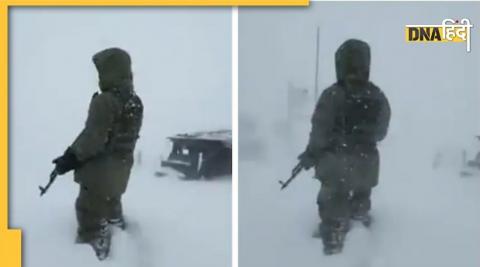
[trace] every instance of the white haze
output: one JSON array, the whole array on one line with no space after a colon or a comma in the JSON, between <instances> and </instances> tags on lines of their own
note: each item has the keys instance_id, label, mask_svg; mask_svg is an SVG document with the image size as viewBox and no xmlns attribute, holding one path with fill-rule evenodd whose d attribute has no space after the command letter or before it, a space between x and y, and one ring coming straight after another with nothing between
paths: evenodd
<instances>
[{"instance_id":1,"label":"white haze","mask_svg":"<svg viewBox=\"0 0 480 267\"><path fill-rule=\"evenodd\" d=\"M303 8L241 8L239 19L239 70L240 144L252 144L263 149L256 161L253 150L240 146L239 178L239 250L240 266L257 267L308 266L351 267L398 267L451 266L474 267L479 265L480 229L478 225L480 218L480 177L460 178L461 151L465 149L469 158L473 157L480 147L474 137L479 134L480 60L480 4L472 2L449 3L445 2L322 2ZM321 240L310 238L319 222L315 200L320 186L316 180L311 179L313 171L304 172L284 191L280 192L277 180L288 178L291 169L296 163L296 157L306 146L310 125L309 114L287 125L287 84L308 88L313 95L315 64L316 25L321 26L319 82L320 91L335 82L334 52L343 41L352 37L368 41L372 50L371 80L383 89L393 107L389 135L379 146L381 157L380 185L374 189L372 214L376 220L369 231L356 224L347 237L343 254L328 257L323 256ZM405 42L404 26L408 24L440 24L444 18L469 18L475 26L472 30L472 52L467 54L465 44L409 44ZM439 169L433 170L432 165L436 153L443 153L445 159ZM306 109L312 111L314 102L313 96ZM248 126L251 130L241 132Z\"/></svg>"},{"instance_id":2,"label":"white haze","mask_svg":"<svg viewBox=\"0 0 480 267\"><path fill-rule=\"evenodd\" d=\"M208 182L185 182L172 177L157 178L152 174L160 168L160 155L167 156L168 148L167 136L183 132L231 128L231 9L223 8L14 8L10 12L10 200L10 226L23 229L23 262L25 267L56 266L125 266L131 267L182 266L228 266L231 261L231 179L220 179ZM78 189L70 174L60 177L45 196L40 199L37 185L46 183L52 167L51 160L62 153L83 127L91 96L97 89L97 74L91 59L94 53L111 46L118 46L128 51L132 56L135 87L145 106L144 122L137 148L142 154L142 163L135 166L123 203L126 216L134 226L134 234L116 233L113 240L112 258L104 263L97 262L91 247L73 244L76 230L74 203Z\"/></svg>"}]
</instances>

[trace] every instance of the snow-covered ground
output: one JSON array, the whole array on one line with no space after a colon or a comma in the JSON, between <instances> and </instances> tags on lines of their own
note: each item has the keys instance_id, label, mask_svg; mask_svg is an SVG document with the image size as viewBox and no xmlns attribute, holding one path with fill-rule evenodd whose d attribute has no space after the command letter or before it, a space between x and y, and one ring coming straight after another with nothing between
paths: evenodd
<instances>
[{"instance_id":1,"label":"snow-covered ground","mask_svg":"<svg viewBox=\"0 0 480 267\"><path fill-rule=\"evenodd\" d=\"M230 176L208 181L184 181L172 176L156 178L150 170L144 170L141 165L133 172L128 190L123 199L124 210L129 226L128 232L115 231L113 236L111 258L104 262L99 262L94 255L93 250L87 245L74 245L76 226L74 203L78 188L72 181L72 176L59 177L48 193L41 198L35 183L43 183L46 178L28 168L24 171L17 171L15 176L36 177L29 185L13 192L17 194L22 194L24 198L16 200L13 207L15 226L20 226L23 230L23 252L24 266L70 266L74 267L95 266L155 267L160 266L228 266L231 262L231 187Z\"/></svg>"},{"instance_id":2,"label":"snow-covered ground","mask_svg":"<svg viewBox=\"0 0 480 267\"><path fill-rule=\"evenodd\" d=\"M281 192L277 180L286 179L295 163L293 150L277 149L270 159L259 163L244 161L240 161L240 199L239 204L240 230L240 266L258 267L263 266L285 266L378 267L389 266L396 267L453 266L476 267L480 262L478 253L480 230L478 224L480 213L478 206L480 199L480 176L461 179L457 168L435 170L431 169L431 161L418 155L408 147L401 144L388 143L380 148L382 159L380 185L374 188L372 214L375 221L369 230L356 223L347 237L343 254L336 256L323 256L321 240L310 237L318 227L319 219L317 214L316 197L321 184L312 178L313 172L304 172L285 190ZM299 144L298 149L304 148Z\"/></svg>"},{"instance_id":3,"label":"snow-covered ground","mask_svg":"<svg viewBox=\"0 0 480 267\"><path fill-rule=\"evenodd\" d=\"M166 137L179 133L207 130L229 129L231 124L231 17L229 9L187 9L165 8L134 9L40 8L13 8L11 12L10 143L10 227L23 229L23 267L78 266L153 267L167 266L189 267L193 266L222 267L231 265L231 178L227 177L206 181L182 181L171 175L159 178L154 176L160 165L160 158L169 152ZM125 214L131 226L127 233L117 231L113 237L112 258L100 263L89 246L74 244L76 229L74 202L79 190L71 174L59 177L48 193L40 199L38 185L44 185L53 166L51 160L62 153L83 127L91 96L97 89L97 75L90 57L96 52L109 46L119 46L130 52L133 63L135 87L145 106L144 122L136 153L141 152L141 164L135 165L123 202Z\"/></svg>"},{"instance_id":4,"label":"snow-covered ground","mask_svg":"<svg viewBox=\"0 0 480 267\"><path fill-rule=\"evenodd\" d=\"M404 26L408 24L440 24L443 18L470 18L473 24L479 24L478 3L360 2L317 2L308 8L276 9L240 9L239 21L240 43L239 89L240 113L249 116L248 126L255 129L255 134L244 133L242 142L255 144L262 149L258 161L253 154L260 151L239 150L246 160L239 162L239 266L258 267L317 266L340 267L447 267L452 266L475 267L480 265L480 207L480 176L459 177L462 149L466 149L470 160L478 150L478 141L473 137L479 134L480 124L478 104L480 93L479 65L480 51L478 30L472 34L472 53L465 53L465 45L407 44L404 39ZM360 38L370 43L372 50L371 80L383 89L392 106L392 117L388 136L379 146L381 157L380 182L372 194L374 223L369 230L356 224L348 234L343 253L332 256L323 256L321 240L311 238L320 221L317 214L316 197L321 184L312 178L313 171L303 172L282 192L277 181L286 179L297 162L296 157L303 151L308 140L309 116L298 117L288 123L287 92L288 83L309 89L311 101L304 103L313 112L313 89L315 69L316 26L320 26L320 62L319 75L320 91L335 82L334 53L338 46L348 38ZM443 153L445 159L436 170L432 166L437 152Z\"/></svg>"}]
</instances>

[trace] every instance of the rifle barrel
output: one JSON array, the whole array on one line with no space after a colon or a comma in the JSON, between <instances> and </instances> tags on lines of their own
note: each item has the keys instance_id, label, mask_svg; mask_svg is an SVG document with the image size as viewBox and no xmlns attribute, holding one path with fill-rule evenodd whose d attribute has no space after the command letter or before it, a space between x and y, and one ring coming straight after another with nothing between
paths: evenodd
<instances>
[{"instance_id":1,"label":"rifle barrel","mask_svg":"<svg viewBox=\"0 0 480 267\"><path fill-rule=\"evenodd\" d=\"M285 181L278 180L281 185L281 190L282 190L288 186L291 181L300 173L303 168L300 162L293 168L290 178Z\"/></svg>"},{"instance_id":2,"label":"rifle barrel","mask_svg":"<svg viewBox=\"0 0 480 267\"><path fill-rule=\"evenodd\" d=\"M58 175L58 173L56 169L54 169L51 173L49 177L50 177L49 181L45 187L39 186L40 194L40 196L42 196L47 192L49 188L53 183Z\"/></svg>"}]
</instances>

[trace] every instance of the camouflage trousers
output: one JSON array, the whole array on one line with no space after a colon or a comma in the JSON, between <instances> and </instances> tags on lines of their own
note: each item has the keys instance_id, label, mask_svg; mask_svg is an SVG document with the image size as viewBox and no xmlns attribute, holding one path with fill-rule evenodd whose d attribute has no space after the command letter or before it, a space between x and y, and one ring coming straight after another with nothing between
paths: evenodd
<instances>
[{"instance_id":1,"label":"camouflage trousers","mask_svg":"<svg viewBox=\"0 0 480 267\"><path fill-rule=\"evenodd\" d=\"M317 200L319 215L321 219L323 228L328 231L331 225L333 227L341 223L349 224L350 218L367 214L371 207L370 194L371 196L371 188L367 188L351 189L340 186L336 186L325 184L323 184L318 195Z\"/></svg>"},{"instance_id":2,"label":"camouflage trousers","mask_svg":"<svg viewBox=\"0 0 480 267\"><path fill-rule=\"evenodd\" d=\"M123 220L121 196L109 197L99 195L85 187L80 184L80 191L75 204L77 221L78 223L78 231L77 229L78 238L77 242L87 242L96 237L98 233L105 229L110 221Z\"/></svg>"}]
</instances>

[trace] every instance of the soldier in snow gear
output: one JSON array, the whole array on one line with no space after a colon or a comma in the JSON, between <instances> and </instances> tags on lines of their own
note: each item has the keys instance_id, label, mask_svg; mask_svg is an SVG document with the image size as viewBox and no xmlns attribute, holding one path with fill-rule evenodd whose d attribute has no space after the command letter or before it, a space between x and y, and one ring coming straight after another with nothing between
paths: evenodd
<instances>
[{"instance_id":1,"label":"soldier in snow gear","mask_svg":"<svg viewBox=\"0 0 480 267\"><path fill-rule=\"evenodd\" d=\"M91 244L100 260L108 256L111 233L108 225L112 224L124 229L125 223L122 211L121 196L126 190L133 162L133 154L143 119L143 106L141 101L134 91L130 57L128 53L118 48L111 48L99 52L92 57L99 75L99 81L100 93L95 93L91 101L85 126L79 135L62 156L56 158L53 162L56 166L56 172L61 175L74 169L74 177L79 186L79 194L75 205L78 224L77 242Z\"/></svg>"},{"instance_id":2,"label":"soldier in snow gear","mask_svg":"<svg viewBox=\"0 0 480 267\"><path fill-rule=\"evenodd\" d=\"M322 185L317 200L318 207L321 223L318 232L324 243L324 253L329 254L337 253L342 250L344 238L349 229L350 219L362 221L366 226L370 224L370 217L369 212L371 205L370 199L371 189L377 185L379 172L379 153L377 149L377 142L383 140L386 135L390 118L390 106L381 89L369 81L370 61L370 49L367 43L359 40L351 39L343 43L338 49L335 54L337 82L328 88L324 90L317 104L311 120L312 126L308 145L304 153L298 157L304 169L315 168L315 177L320 180Z\"/></svg>"}]
</instances>

